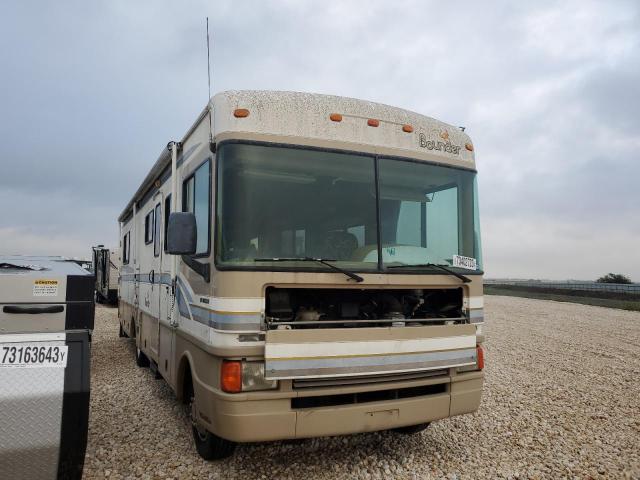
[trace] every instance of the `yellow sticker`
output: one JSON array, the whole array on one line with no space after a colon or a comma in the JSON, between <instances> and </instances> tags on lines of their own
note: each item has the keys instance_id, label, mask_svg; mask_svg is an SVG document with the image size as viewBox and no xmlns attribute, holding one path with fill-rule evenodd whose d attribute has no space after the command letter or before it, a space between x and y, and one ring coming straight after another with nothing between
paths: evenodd
<instances>
[{"instance_id":1,"label":"yellow sticker","mask_svg":"<svg viewBox=\"0 0 640 480\"><path fill-rule=\"evenodd\" d=\"M33 296L37 297L54 296L54 297L58 295L58 280L38 279L34 280L33 291Z\"/></svg>"}]
</instances>

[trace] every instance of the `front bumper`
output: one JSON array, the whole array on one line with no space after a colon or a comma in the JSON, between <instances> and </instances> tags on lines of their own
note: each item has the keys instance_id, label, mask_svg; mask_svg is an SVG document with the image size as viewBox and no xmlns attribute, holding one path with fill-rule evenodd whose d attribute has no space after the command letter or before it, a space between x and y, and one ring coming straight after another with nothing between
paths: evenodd
<instances>
[{"instance_id":1,"label":"front bumper","mask_svg":"<svg viewBox=\"0 0 640 480\"><path fill-rule=\"evenodd\" d=\"M238 442L249 442L340 435L383 430L429 422L447 417L476 411L480 404L484 376L481 370L428 380L371 386L370 391L411 388L428 385L442 385L438 393L407 398L311 408L293 408L292 399L302 397L341 395L354 391L353 387L343 388L323 388L301 391L258 392L236 395L201 388L198 395L203 401L198 401L200 421L211 431L222 438Z\"/></svg>"}]
</instances>

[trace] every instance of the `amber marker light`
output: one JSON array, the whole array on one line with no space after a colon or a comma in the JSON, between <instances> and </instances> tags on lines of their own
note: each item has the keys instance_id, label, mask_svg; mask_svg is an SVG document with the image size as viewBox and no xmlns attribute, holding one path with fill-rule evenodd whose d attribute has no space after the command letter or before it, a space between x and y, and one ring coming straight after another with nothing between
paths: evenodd
<instances>
[{"instance_id":1,"label":"amber marker light","mask_svg":"<svg viewBox=\"0 0 640 480\"><path fill-rule=\"evenodd\" d=\"M483 370L484 368L484 351L482 347L483 346L478 345L476 349L477 351L477 366L479 370Z\"/></svg>"},{"instance_id":2,"label":"amber marker light","mask_svg":"<svg viewBox=\"0 0 640 480\"><path fill-rule=\"evenodd\" d=\"M228 393L237 393L241 391L242 387L242 370L240 361L223 361L221 368L221 386L222 390Z\"/></svg>"},{"instance_id":3,"label":"amber marker light","mask_svg":"<svg viewBox=\"0 0 640 480\"><path fill-rule=\"evenodd\" d=\"M335 113L331 113L329 117L331 121L337 122L341 122L343 117L342 116L341 114Z\"/></svg>"},{"instance_id":4,"label":"amber marker light","mask_svg":"<svg viewBox=\"0 0 640 480\"><path fill-rule=\"evenodd\" d=\"M402 128L403 132L410 133L412 133L414 129L413 128L411 125L405 124Z\"/></svg>"},{"instance_id":5,"label":"amber marker light","mask_svg":"<svg viewBox=\"0 0 640 480\"><path fill-rule=\"evenodd\" d=\"M378 127L379 125L379 120L375 119L368 119L367 124L369 126L374 127Z\"/></svg>"},{"instance_id":6,"label":"amber marker light","mask_svg":"<svg viewBox=\"0 0 640 480\"><path fill-rule=\"evenodd\" d=\"M471 151L471 153L474 149L473 145L470 143L466 143L465 146L466 150Z\"/></svg>"},{"instance_id":7,"label":"amber marker light","mask_svg":"<svg viewBox=\"0 0 640 480\"><path fill-rule=\"evenodd\" d=\"M244 118L249 116L249 110L247 109L236 109L234 112L234 116L237 118Z\"/></svg>"}]
</instances>

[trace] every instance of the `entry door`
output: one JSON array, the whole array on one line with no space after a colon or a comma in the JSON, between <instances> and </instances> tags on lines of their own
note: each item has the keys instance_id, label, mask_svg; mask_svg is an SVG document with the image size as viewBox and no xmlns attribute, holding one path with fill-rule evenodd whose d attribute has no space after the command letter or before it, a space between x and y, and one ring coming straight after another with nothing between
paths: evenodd
<instances>
[{"instance_id":1,"label":"entry door","mask_svg":"<svg viewBox=\"0 0 640 480\"><path fill-rule=\"evenodd\" d=\"M166 380L173 384L173 356L175 340L175 328L172 324L172 319L171 317L174 306L174 295L170 273L170 261L172 260L170 256L163 256L165 250L167 225L170 210L171 200L171 193L165 197L161 214L157 221L161 221L162 228L160 230L161 244L162 250L161 257L163 260L164 268L162 272L162 281L159 287L159 310L160 314L159 329L159 355L158 368L160 372Z\"/></svg>"},{"instance_id":2,"label":"entry door","mask_svg":"<svg viewBox=\"0 0 640 480\"><path fill-rule=\"evenodd\" d=\"M162 271L162 246L161 242L162 208L162 194L158 193L154 198L155 205L154 209L153 240L153 255L149 275L149 280L151 289L150 294L151 327L150 338L151 348L157 359L159 343L160 294L163 287L162 282L163 278Z\"/></svg>"},{"instance_id":3,"label":"entry door","mask_svg":"<svg viewBox=\"0 0 640 480\"><path fill-rule=\"evenodd\" d=\"M166 249L166 240L165 236L167 231L167 225L170 210L171 200L171 194L168 194L164 199L161 218L162 219L161 238L162 255L163 255L161 264L164 265L163 276L163 282L160 289L159 303L160 319L162 324L171 323L171 315L174 303L173 300L172 280L170 277L170 263L172 259L170 255L164 256Z\"/></svg>"}]
</instances>

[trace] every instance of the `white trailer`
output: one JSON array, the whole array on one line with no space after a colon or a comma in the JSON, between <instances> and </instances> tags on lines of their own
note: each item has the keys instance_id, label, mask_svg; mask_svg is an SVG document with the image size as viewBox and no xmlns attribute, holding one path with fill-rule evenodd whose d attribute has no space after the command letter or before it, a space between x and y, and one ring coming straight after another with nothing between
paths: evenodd
<instances>
[{"instance_id":1,"label":"white trailer","mask_svg":"<svg viewBox=\"0 0 640 480\"><path fill-rule=\"evenodd\" d=\"M117 304L118 298L118 281L120 261L118 248L107 249L102 244L92 248L93 256L93 272L95 276L95 281L96 301L99 303Z\"/></svg>"}]
</instances>

